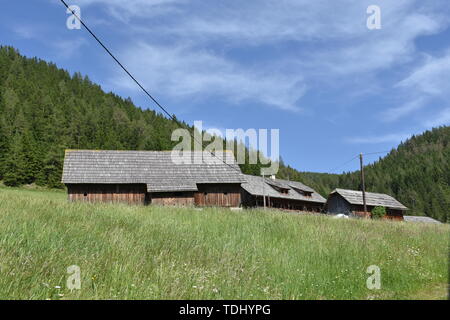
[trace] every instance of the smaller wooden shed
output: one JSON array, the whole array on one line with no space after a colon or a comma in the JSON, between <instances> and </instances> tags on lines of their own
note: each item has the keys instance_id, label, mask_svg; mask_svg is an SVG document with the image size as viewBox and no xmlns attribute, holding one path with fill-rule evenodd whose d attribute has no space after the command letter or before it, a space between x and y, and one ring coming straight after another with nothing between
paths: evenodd
<instances>
[{"instance_id":1,"label":"smaller wooden shed","mask_svg":"<svg viewBox=\"0 0 450 320\"><path fill-rule=\"evenodd\" d=\"M386 194L367 192L365 193L366 197L366 202L367 212L364 212L362 191L349 190L345 189L335 189L330 194L327 200L326 206L327 208L327 212L331 214L345 214L351 216L366 217L371 215L367 213L371 212L374 207L379 206L386 207L386 219L403 220L403 216L407 208L393 197Z\"/></svg>"}]
</instances>

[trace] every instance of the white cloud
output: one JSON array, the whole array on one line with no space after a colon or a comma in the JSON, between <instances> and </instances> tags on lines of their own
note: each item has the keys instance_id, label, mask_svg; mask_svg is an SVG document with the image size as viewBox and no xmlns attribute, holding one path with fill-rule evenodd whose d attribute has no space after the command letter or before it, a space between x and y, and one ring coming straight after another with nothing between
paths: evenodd
<instances>
[{"instance_id":1,"label":"white cloud","mask_svg":"<svg viewBox=\"0 0 450 320\"><path fill-rule=\"evenodd\" d=\"M410 90L418 90L426 94L435 96L437 95L448 94L450 90L450 49L445 56L439 58L433 57L429 57L425 64L415 70L406 78L399 83L398 86Z\"/></svg>"},{"instance_id":2,"label":"white cloud","mask_svg":"<svg viewBox=\"0 0 450 320\"><path fill-rule=\"evenodd\" d=\"M347 137L346 142L354 144L371 144L392 143L399 143L399 142L407 140L412 135L410 134L401 133L399 134L391 134L379 135L363 137L354 137L348 138Z\"/></svg>"},{"instance_id":3,"label":"white cloud","mask_svg":"<svg viewBox=\"0 0 450 320\"><path fill-rule=\"evenodd\" d=\"M18 35L20 37L26 39L34 39L38 37L39 36L39 32L34 26L34 28L30 26L24 25L16 25L18 26L14 26L13 29L14 33Z\"/></svg>"},{"instance_id":4,"label":"white cloud","mask_svg":"<svg viewBox=\"0 0 450 320\"><path fill-rule=\"evenodd\" d=\"M414 43L418 37L438 33L450 24L446 14L450 8L448 1L438 0L432 3L425 3L419 0L378 0L382 15L382 30L369 31L366 26L366 8L373 4L373 0L347 0L335 1L323 0L237 1L215 2L199 0L77 0L76 4L81 6L102 5L113 18L126 23L123 27L113 26L120 32L126 33L133 43L124 42L128 49L122 51L123 61L132 68L148 87L165 92L175 97L219 95L237 103L249 100L287 110L297 110L301 104L298 100L309 90L331 86L342 88L343 94L354 93L373 95L372 87L378 88L379 74L414 61L420 56ZM247 66L240 61L240 52L255 49L262 53L273 48L279 48L278 44L289 45L285 50L274 51L272 63L260 58L258 52ZM408 101L406 104L386 113L394 120L411 113L419 107ZM114 78L115 83L124 84L124 78ZM227 55L232 49L237 55ZM180 45L189 42L188 46Z\"/></svg>"},{"instance_id":5,"label":"white cloud","mask_svg":"<svg viewBox=\"0 0 450 320\"><path fill-rule=\"evenodd\" d=\"M128 1L120 0L74 0L70 3L80 6L83 12L84 8L93 5L101 5L113 17L123 22L129 22L134 17L148 17L170 13L177 9L173 5L176 5L187 1L184 0L126 0Z\"/></svg>"},{"instance_id":6,"label":"white cloud","mask_svg":"<svg viewBox=\"0 0 450 320\"><path fill-rule=\"evenodd\" d=\"M446 54L441 57L436 57L428 56L426 62L415 69L404 79L397 83L396 88L402 89L407 100L402 106L391 108L380 114L383 120L388 122L397 120L423 108L428 107L428 108L435 107L434 99L438 98L450 100L450 48ZM430 127L429 124L440 120L431 120L422 121L425 126Z\"/></svg>"},{"instance_id":7,"label":"white cloud","mask_svg":"<svg viewBox=\"0 0 450 320\"><path fill-rule=\"evenodd\" d=\"M211 96L213 95L222 97L233 103L239 103L245 101L255 101L285 110L299 111L296 102L306 91L300 75L289 75L278 73L274 70L255 70L229 61L205 50L201 51L195 50L188 46L169 47L148 45L150 44L141 43L136 46L128 49L120 55L121 59L126 62L129 68L147 87L159 92L163 92L173 97ZM122 74L111 80L117 85L133 88L137 87Z\"/></svg>"},{"instance_id":8,"label":"white cloud","mask_svg":"<svg viewBox=\"0 0 450 320\"><path fill-rule=\"evenodd\" d=\"M387 122L391 122L395 121L412 113L424 107L425 105L426 99L422 98L417 98L419 99L412 100L398 107L391 108L381 113L380 117L382 121Z\"/></svg>"},{"instance_id":9,"label":"white cloud","mask_svg":"<svg viewBox=\"0 0 450 320\"><path fill-rule=\"evenodd\" d=\"M43 43L51 48L54 52L55 56L62 58L68 59L72 57L76 54L80 52L81 47L88 44L87 40L81 36L77 35L69 39L59 37L55 37L52 39L42 37L42 34L48 34L49 32L46 28L40 25L33 25L21 24L23 25L13 26L12 31L20 37L24 39L37 41Z\"/></svg>"},{"instance_id":10,"label":"white cloud","mask_svg":"<svg viewBox=\"0 0 450 320\"><path fill-rule=\"evenodd\" d=\"M437 116L424 122L424 125L429 128L436 127L444 125L450 125L450 108L446 108L436 115Z\"/></svg>"},{"instance_id":11,"label":"white cloud","mask_svg":"<svg viewBox=\"0 0 450 320\"><path fill-rule=\"evenodd\" d=\"M80 48L88 43L86 39L82 38L74 38L71 40L61 40L50 43L49 43L56 51L56 55L61 58L69 59L75 55L80 53Z\"/></svg>"}]
</instances>

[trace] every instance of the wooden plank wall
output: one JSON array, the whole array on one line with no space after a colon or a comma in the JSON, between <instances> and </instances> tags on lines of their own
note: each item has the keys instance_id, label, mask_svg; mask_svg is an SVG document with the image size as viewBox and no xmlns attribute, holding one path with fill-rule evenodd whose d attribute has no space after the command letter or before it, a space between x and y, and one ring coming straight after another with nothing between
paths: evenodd
<instances>
[{"instance_id":1,"label":"wooden plank wall","mask_svg":"<svg viewBox=\"0 0 450 320\"><path fill-rule=\"evenodd\" d=\"M209 206L232 207L240 207L241 201L240 184L198 184L198 191L194 195L195 201L195 205L200 206Z\"/></svg>"},{"instance_id":2,"label":"wooden plank wall","mask_svg":"<svg viewBox=\"0 0 450 320\"><path fill-rule=\"evenodd\" d=\"M319 203L305 201L290 199L266 197L266 207L281 209L294 211L317 212L321 212L323 208L323 204ZM264 197L260 196L256 198L257 206L262 207L263 205L263 198Z\"/></svg>"},{"instance_id":3,"label":"wooden plank wall","mask_svg":"<svg viewBox=\"0 0 450 320\"><path fill-rule=\"evenodd\" d=\"M382 218L384 219L402 221L404 220L403 215L403 211L401 210L386 208L386 216ZM363 205L353 205L353 214L357 215L357 216L370 218L371 216L371 211L373 210L374 206L367 206L367 211L369 212L364 213L363 209Z\"/></svg>"},{"instance_id":4,"label":"wooden plank wall","mask_svg":"<svg viewBox=\"0 0 450 320\"><path fill-rule=\"evenodd\" d=\"M146 193L146 185L142 184L73 184L67 185L69 200L73 201L100 202L123 202L131 204L144 204L151 203L156 205L177 206L210 206L233 207L239 207L241 203L240 184L207 184L199 185L199 192L176 192L154 193Z\"/></svg>"},{"instance_id":5,"label":"wooden plank wall","mask_svg":"<svg viewBox=\"0 0 450 320\"><path fill-rule=\"evenodd\" d=\"M168 192L164 193L150 193L150 200L151 204L159 205L172 206L192 206L195 204L194 199L194 192Z\"/></svg>"},{"instance_id":6,"label":"wooden plank wall","mask_svg":"<svg viewBox=\"0 0 450 320\"><path fill-rule=\"evenodd\" d=\"M388 220L403 221L404 219L403 215L399 216L400 215L391 215L389 214L384 217L383 218L383 219Z\"/></svg>"},{"instance_id":7,"label":"wooden plank wall","mask_svg":"<svg viewBox=\"0 0 450 320\"><path fill-rule=\"evenodd\" d=\"M69 201L103 202L122 202L130 204L145 204L146 200L145 196L146 194L146 185L142 184L75 184L71 185L67 185Z\"/></svg>"},{"instance_id":8,"label":"wooden plank wall","mask_svg":"<svg viewBox=\"0 0 450 320\"><path fill-rule=\"evenodd\" d=\"M370 211L366 212L365 213L362 209L361 211L354 211L352 212L354 216L361 218L371 218L371 214Z\"/></svg>"}]
</instances>

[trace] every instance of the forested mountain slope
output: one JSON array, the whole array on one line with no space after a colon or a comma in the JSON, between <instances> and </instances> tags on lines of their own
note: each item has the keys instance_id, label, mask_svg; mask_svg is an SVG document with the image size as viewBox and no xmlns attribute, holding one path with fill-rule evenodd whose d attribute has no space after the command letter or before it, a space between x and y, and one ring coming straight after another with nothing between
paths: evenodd
<instances>
[{"instance_id":1,"label":"forested mountain slope","mask_svg":"<svg viewBox=\"0 0 450 320\"><path fill-rule=\"evenodd\" d=\"M420 135L414 136L402 143L395 149L391 151L388 155L365 167L365 178L367 191L391 194L409 208L408 215L426 215L444 221L449 220L450 202L450 126L444 126L427 131ZM313 187L324 196L336 187L360 190L360 171L341 174L333 174L304 172L300 173L286 166L279 173L285 177L289 175L291 179L298 179Z\"/></svg>"},{"instance_id":2,"label":"forested mountain slope","mask_svg":"<svg viewBox=\"0 0 450 320\"><path fill-rule=\"evenodd\" d=\"M142 110L134 106L131 100L125 100L114 94L103 92L101 88L79 74L70 75L67 71L59 69L53 64L41 60L25 58L11 47L0 47L0 178L8 185L18 185L32 183L54 187L60 186L64 148L100 149L129 149L166 150L171 148L175 143L170 140L171 133L177 126L174 122L151 110Z\"/></svg>"},{"instance_id":3,"label":"forested mountain slope","mask_svg":"<svg viewBox=\"0 0 450 320\"><path fill-rule=\"evenodd\" d=\"M0 47L0 179L7 185L14 186L33 183L50 187L63 187L60 183L64 150L68 148L79 149L169 150L177 143L170 140L172 131L178 127L176 123L151 110L143 110L135 106L130 99L124 99L112 93L105 93L100 87L78 73L72 75L50 63L37 59L26 58L10 47ZM411 138L384 158L366 168L366 183L368 191L389 193L394 196L411 209L410 214L427 215L442 221L446 220L450 205L450 146L450 127L442 127ZM359 189L359 172L340 174L329 174L300 172L281 163L278 177L301 181L313 187L324 196L335 187ZM244 173L258 174L260 165L240 165Z\"/></svg>"},{"instance_id":4,"label":"forested mountain slope","mask_svg":"<svg viewBox=\"0 0 450 320\"><path fill-rule=\"evenodd\" d=\"M61 178L64 149L157 150L169 150L179 142L171 142L171 133L180 126L175 122L152 110L143 110L135 106L130 99L124 99L112 93L105 93L100 87L78 73L71 75L66 71L58 68L53 64L36 58L31 59L20 55L18 51L11 47L0 47L0 178L7 186L15 186L33 183L50 187L63 187L60 182ZM259 172L260 164L252 165L245 164L240 167L246 173L255 174ZM181 121L182 126L192 131L194 129Z\"/></svg>"}]
</instances>

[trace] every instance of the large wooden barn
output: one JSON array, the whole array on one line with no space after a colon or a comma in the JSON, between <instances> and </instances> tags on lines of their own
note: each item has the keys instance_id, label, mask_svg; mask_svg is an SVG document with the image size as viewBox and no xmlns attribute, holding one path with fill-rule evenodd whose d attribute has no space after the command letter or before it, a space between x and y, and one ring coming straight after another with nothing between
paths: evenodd
<instances>
[{"instance_id":1,"label":"large wooden barn","mask_svg":"<svg viewBox=\"0 0 450 320\"><path fill-rule=\"evenodd\" d=\"M366 217L370 216L370 213L374 207L379 206L386 208L386 219L403 220L403 216L407 208L394 198L386 194L374 193L365 191L367 212L364 212L362 191L349 190L343 189L336 189L331 192L327 200L327 212L333 214L345 214L351 216Z\"/></svg>"},{"instance_id":2,"label":"large wooden barn","mask_svg":"<svg viewBox=\"0 0 450 320\"><path fill-rule=\"evenodd\" d=\"M244 207L262 207L264 204L264 196L266 199L266 206L268 207L289 210L302 211L321 212L326 200L313 189L299 182L294 181L290 181L272 178L265 178L258 176L245 175L247 182L242 184L242 203Z\"/></svg>"},{"instance_id":3,"label":"large wooden barn","mask_svg":"<svg viewBox=\"0 0 450 320\"><path fill-rule=\"evenodd\" d=\"M192 159L187 163L174 163L171 151L126 151L66 150L62 181L67 186L69 201L105 202L124 202L134 204L151 204L164 205L237 207L241 205L240 186L245 180L231 152L225 152L223 158L226 162L201 152L189 152L187 159ZM208 161L203 161L203 154Z\"/></svg>"}]
</instances>

